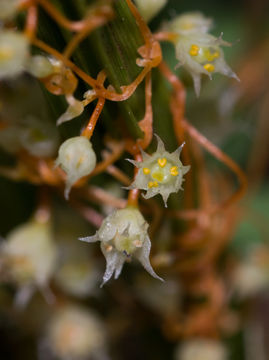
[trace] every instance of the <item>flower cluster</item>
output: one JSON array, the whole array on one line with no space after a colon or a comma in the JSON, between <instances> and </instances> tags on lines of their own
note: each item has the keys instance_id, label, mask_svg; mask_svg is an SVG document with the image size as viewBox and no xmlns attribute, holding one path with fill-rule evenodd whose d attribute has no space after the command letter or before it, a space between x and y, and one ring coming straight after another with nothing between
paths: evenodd
<instances>
[{"instance_id":1,"label":"flower cluster","mask_svg":"<svg viewBox=\"0 0 269 360\"><path fill-rule=\"evenodd\" d=\"M193 79L195 91L198 97L200 92L201 82L201 75L204 74L208 76L212 80L212 74L216 73L220 73L226 76L238 79L236 75L227 64L224 58L224 53L220 46L228 46L232 45L222 39L222 35L218 38L208 33L208 32L212 26L212 20L205 18L201 13L189 13L175 18L171 23L169 29L178 35L175 41L176 57L181 65L190 73Z\"/></svg>"},{"instance_id":2,"label":"flower cluster","mask_svg":"<svg viewBox=\"0 0 269 360\"><path fill-rule=\"evenodd\" d=\"M147 199L159 194L162 196L166 207L167 205L167 200L170 194L176 192L180 189L182 189L183 177L189 170L191 166L183 166L183 165L179 158L183 145L182 145L172 153L167 152L161 139L156 134L157 141L158 143L156 151L152 155L142 152L143 160L140 162L132 160L128 160L132 163L139 169L136 177L133 183L127 189L139 189L146 190L146 192L143 196Z\"/></svg>"},{"instance_id":3,"label":"flower cluster","mask_svg":"<svg viewBox=\"0 0 269 360\"><path fill-rule=\"evenodd\" d=\"M145 220L137 208L131 207L125 207L127 208L115 211L107 217L106 217L97 233L93 236L80 238L78 239L90 243L98 241L101 241L101 249L106 259L106 269L101 287L114 275L116 280L119 276L126 260L127 260L134 256L152 276L157 279L162 280L153 270L149 260L151 244L147 231L149 225Z\"/></svg>"}]
</instances>

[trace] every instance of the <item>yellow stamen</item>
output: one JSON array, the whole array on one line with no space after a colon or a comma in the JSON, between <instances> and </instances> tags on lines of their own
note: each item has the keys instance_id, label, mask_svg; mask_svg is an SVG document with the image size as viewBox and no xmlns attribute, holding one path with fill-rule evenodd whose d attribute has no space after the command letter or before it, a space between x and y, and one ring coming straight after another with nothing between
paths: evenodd
<instances>
[{"instance_id":1,"label":"yellow stamen","mask_svg":"<svg viewBox=\"0 0 269 360\"><path fill-rule=\"evenodd\" d=\"M194 44L192 45L191 46L191 47L189 51L189 54L192 56L197 56L199 52L200 48L200 47Z\"/></svg>"},{"instance_id":2,"label":"yellow stamen","mask_svg":"<svg viewBox=\"0 0 269 360\"><path fill-rule=\"evenodd\" d=\"M84 160L84 156L81 156L78 161L76 165L77 170L81 165Z\"/></svg>"},{"instance_id":3,"label":"yellow stamen","mask_svg":"<svg viewBox=\"0 0 269 360\"><path fill-rule=\"evenodd\" d=\"M167 163L167 159L165 158L159 158L158 161L159 166L163 168L166 164Z\"/></svg>"},{"instance_id":4,"label":"yellow stamen","mask_svg":"<svg viewBox=\"0 0 269 360\"><path fill-rule=\"evenodd\" d=\"M143 173L147 175L148 174L150 173L150 169L148 168L143 168Z\"/></svg>"},{"instance_id":5,"label":"yellow stamen","mask_svg":"<svg viewBox=\"0 0 269 360\"><path fill-rule=\"evenodd\" d=\"M158 182L156 181L152 182L154 181L150 181L148 184L149 189L150 188L154 187L158 187Z\"/></svg>"},{"instance_id":6,"label":"yellow stamen","mask_svg":"<svg viewBox=\"0 0 269 360\"><path fill-rule=\"evenodd\" d=\"M205 56L207 60L211 62L212 61L213 61L218 58L219 58L220 54L219 51L217 51L213 53L211 53L211 52L208 48L205 52Z\"/></svg>"},{"instance_id":7,"label":"yellow stamen","mask_svg":"<svg viewBox=\"0 0 269 360\"><path fill-rule=\"evenodd\" d=\"M153 179L157 180L158 182L162 182L164 177L164 175L162 171L158 172L155 172L151 175Z\"/></svg>"},{"instance_id":8,"label":"yellow stamen","mask_svg":"<svg viewBox=\"0 0 269 360\"><path fill-rule=\"evenodd\" d=\"M178 169L178 167L176 166L174 166L170 168L170 174L173 176L177 176L179 174Z\"/></svg>"},{"instance_id":9,"label":"yellow stamen","mask_svg":"<svg viewBox=\"0 0 269 360\"><path fill-rule=\"evenodd\" d=\"M215 70L215 66L211 64L208 63L203 66L205 70L209 72L213 72Z\"/></svg>"}]
</instances>

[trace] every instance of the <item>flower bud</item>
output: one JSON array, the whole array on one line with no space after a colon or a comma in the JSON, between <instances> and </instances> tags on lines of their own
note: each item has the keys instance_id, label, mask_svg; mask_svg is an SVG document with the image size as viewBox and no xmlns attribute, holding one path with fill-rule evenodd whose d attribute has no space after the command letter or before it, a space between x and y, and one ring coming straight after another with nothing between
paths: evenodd
<instances>
[{"instance_id":1,"label":"flower bud","mask_svg":"<svg viewBox=\"0 0 269 360\"><path fill-rule=\"evenodd\" d=\"M20 285L31 284L35 284L42 287L42 286L46 285L55 267L56 255L56 248L52 240L51 225L49 221L41 222L34 220L17 227L7 236L7 240L3 246L3 251L5 262L7 265L7 270L13 280Z\"/></svg>"},{"instance_id":2,"label":"flower bud","mask_svg":"<svg viewBox=\"0 0 269 360\"><path fill-rule=\"evenodd\" d=\"M219 342L214 340L204 339L198 339L194 340L189 340L182 343L178 348L175 356L175 360L191 360L195 359L204 360L227 360L228 356L227 351L223 344Z\"/></svg>"},{"instance_id":3,"label":"flower bud","mask_svg":"<svg viewBox=\"0 0 269 360\"><path fill-rule=\"evenodd\" d=\"M47 157L54 156L57 150L59 142L59 136L57 130L53 124L34 117L29 117L23 121L20 139L22 147L34 156L41 157Z\"/></svg>"},{"instance_id":4,"label":"flower bud","mask_svg":"<svg viewBox=\"0 0 269 360\"><path fill-rule=\"evenodd\" d=\"M102 324L96 315L80 306L76 306L68 305L56 312L54 316L50 321L48 325L46 339L46 343L53 355L62 360L71 359L88 359L90 355L94 357L94 353L103 352L105 345L105 332Z\"/></svg>"},{"instance_id":5,"label":"flower bud","mask_svg":"<svg viewBox=\"0 0 269 360\"><path fill-rule=\"evenodd\" d=\"M150 155L142 151L142 156L143 160L141 162L130 160L128 160L139 169L134 182L126 189L139 189L146 190L146 194L142 195L147 199L159 194L162 196L166 207L167 205L167 200L170 194L174 192L178 192L179 189L183 189L182 184L184 180L182 176L190 170L190 166L183 166L179 158L182 148L182 144L177 150L172 153L168 153L165 149L162 140L156 135L158 143L156 152Z\"/></svg>"},{"instance_id":6,"label":"flower bud","mask_svg":"<svg viewBox=\"0 0 269 360\"><path fill-rule=\"evenodd\" d=\"M36 55L31 57L28 61L27 65L27 69L29 73L38 78L44 78L50 75L54 72L54 70L53 66L47 57L40 55Z\"/></svg>"},{"instance_id":7,"label":"flower bud","mask_svg":"<svg viewBox=\"0 0 269 360\"><path fill-rule=\"evenodd\" d=\"M0 33L0 78L12 77L17 75L23 71L25 67L29 53L29 44L27 38L21 33L10 30L2 30Z\"/></svg>"},{"instance_id":8,"label":"flower bud","mask_svg":"<svg viewBox=\"0 0 269 360\"><path fill-rule=\"evenodd\" d=\"M69 193L74 183L82 177L88 175L92 172L96 165L96 156L92 148L91 142L85 137L81 136L77 136L69 139L64 142L60 147L58 157L55 164L63 169L67 175L65 193L65 198L68 199Z\"/></svg>"},{"instance_id":9,"label":"flower bud","mask_svg":"<svg viewBox=\"0 0 269 360\"><path fill-rule=\"evenodd\" d=\"M135 2L140 13L143 17L146 22L148 22L157 15L166 4L167 2L167 0L135 0Z\"/></svg>"},{"instance_id":10,"label":"flower bud","mask_svg":"<svg viewBox=\"0 0 269 360\"><path fill-rule=\"evenodd\" d=\"M181 35L185 35L193 33L206 33L211 29L212 25L212 19L208 18L205 17L202 13L198 12L191 12L175 17L169 24L169 30L173 32L177 33Z\"/></svg>"},{"instance_id":11,"label":"flower bud","mask_svg":"<svg viewBox=\"0 0 269 360\"><path fill-rule=\"evenodd\" d=\"M126 207L125 209L115 210L112 214L105 218L100 228L94 236L79 238L79 240L92 243L92 242L101 241L101 249L106 259L106 269L101 287L114 275L116 280L119 276L126 260L135 257L152 276L157 279L162 280L154 271L151 266L149 259L151 244L147 231L149 225L145 220L137 208L131 207Z\"/></svg>"}]
</instances>

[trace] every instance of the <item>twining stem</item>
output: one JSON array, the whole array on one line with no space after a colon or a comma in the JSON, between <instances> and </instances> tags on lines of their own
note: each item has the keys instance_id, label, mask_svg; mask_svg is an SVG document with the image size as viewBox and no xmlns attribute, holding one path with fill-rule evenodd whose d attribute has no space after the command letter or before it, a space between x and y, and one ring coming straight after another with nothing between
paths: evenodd
<instances>
[{"instance_id":1,"label":"twining stem","mask_svg":"<svg viewBox=\"0 0 269 360\"><path fill-rule=\"evenodd\" d=\"M222 209L226 208L234 203L240 199L245 193L247 189L247 183L248 185L247 179L244 173L241 169L229 156L224 153L216 146L212 143L196 129L190 124L186 120L182 120L182 124L184 128L190 135L194 139L203 147L214 156L223 163L235 173L240 183L240 187L229 199L225 201L220 205L218 207Z\"/></svg>"},{"instance_id":2,"label":"twining stem","mask_svg":"<svg viewBox=\"0 0 269 360\"><path fill-rule=\"evenodd\" d=\"M137 207L138 205L138 201L140 193L140 190L136 189L132 189L129 191L128 198L128 206L132 206ZM138 161L142 161L142 157L141 153L135 155L135 160ZM137 175L138 171L138 168L135 167L134 174L134 180Z\"/></svg>"},{"instance_id":3,"label":"twining stem","mask_svg":"<svg viewBox=\"0 0 269 360\"><path fill-rule=\"evenodd\" d=\"M38 21L38 10L36 5L31 5L27 10L26 22L25 26L24 33L30 40L34 37L37 29Z\"/></svg>"}]
</instances>

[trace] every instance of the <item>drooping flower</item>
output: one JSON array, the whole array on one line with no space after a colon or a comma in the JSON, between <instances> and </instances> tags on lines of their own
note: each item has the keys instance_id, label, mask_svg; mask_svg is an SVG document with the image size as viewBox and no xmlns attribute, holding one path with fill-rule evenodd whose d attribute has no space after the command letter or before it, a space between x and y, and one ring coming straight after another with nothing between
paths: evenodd
<instances>
[{"instance_id":1,"label":"drooping flower","mask_svg":"<svg viewBox=\"0 0 269 360\"><path fill-rule=\"evenodd\" d=\"M223 40L221 36L217 38L209 34L197 32L182 36L181 35L175 43L176 53L176 57L179 61L179 65L182 65L191 75L193 79L195 91L198 97L200 92L201 82L201 75L203 74L208 75L211 80L212 78L212 74L216 73L220 73L226 76L239 80L237 76L228 65L225 60L223 51L220 46L230 46L230 44Z\"/></svg>"},{"instance_id":2,"label":"drooping flower","mask_svg":"<svg viewBox=\"0 0 269 360\"><path fill-rule=\"evenodd\" d=\"M0 35L0 79L9 77L13 77L21 73L25 68L29 54L29 43L26 37L21 33L10 30L1 30Z\"/></svg>"},{"instance_id":3,"label":"drooping flower","mask_svg":"<svg viewBox=\"0 0 269 360\"><path fill-rule=\"evenodd\" d=\"M59 143L59 135L57 130L53 124L47 121L42 121L42 119L32 116L28 116L28 117L14 124L8 126L0 131L0 147L1 147L8 152L15 153L22 149L22 148L28 151L31 155L41 157L45 157L54 156L57 150Z\"/></svg>"},{"instance_id":4,"label":"drooping flower","mask_svg":"<svg viewBox=\"0 0 269 360\"><path fill-rule=\"evenodd\" d=\"M17 227L8 235L6 240L3 244L1 250L4 266L11 281L18 285L19 289L21 290L17 295L17 301L18 305L24 305L31 295L35 287L37 287L45 291L49 280L55 268L57 255L57 250L52 238L51 222L47 221L32 220Z\"/></svg>"},{"instance_id":5,"label":"drooping flower","mask_svg":"<svg viewBox=\"0 0 269 360\"><path fill-rule=\"evenodd\" d=\"M198 12L190 12L183 14L174 18L169 24L169 30L173 32L177 33L181 35L187 35L193 33L206 33L211 29L212 25L212 19L210 18L205 17L202 13Z\"/></svg>"},{"instance_id":6,"label":"drooping flower","mask_svg":"<svg viewBox=\"0 0 269 360\"><path fill-rule=\"evenodd\" d=\"M145 220L137 208L131 207L126 207L125 209L116 210L112 214L105 218L100 228L95 235L78 239L90 243L101 241L101 249L106 259L106 269L101 287L114 275L114 279L118 279L125 261L134 257L139 261L150 275L157 279L162 280L153 270L149 260L151 244L147 231L149 225Z\"/></svg>"},{"instance_id":7,"label":"drooping flower","mask_svg":"<svg viewBox=\"0 0 269 360\"><path fill-rule=\"evenodd\" d=\"M63 169L67 175L65 192L65 196L68 200L69 193L74 183L82 177L87 175L91 173L95 167L96 163L96 156L91 143L86 137L82 136L76 136L78 137L73 137L67 140L60 146L59 151L58 157L55 164Z\"/></svg>"},{"instance_id":8,"label":"drooping flower","mask_svg":"<svg viewBox=\"0 0 269 360\"><path fill-rule=\"evenodd\" d=\"M190 170L190 166L183 166L183 165L179 158L183 145L180 146L177 150L172 153L167 152L161 139L156 135L158 143L156 151L151 156L143 151L142 152L143 159L141 162L130 160L128 160L139 169L134 182L126 189L139 189L146 190L146 192L143 196L147 199L159 194L162 196L166 207L167 205L167 200L170 194L176 192L180 189L182 189L183 176Z\"/></svg>"}]
</instances>

